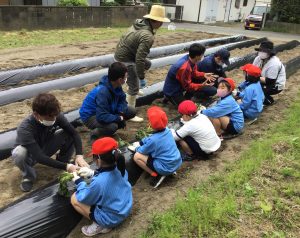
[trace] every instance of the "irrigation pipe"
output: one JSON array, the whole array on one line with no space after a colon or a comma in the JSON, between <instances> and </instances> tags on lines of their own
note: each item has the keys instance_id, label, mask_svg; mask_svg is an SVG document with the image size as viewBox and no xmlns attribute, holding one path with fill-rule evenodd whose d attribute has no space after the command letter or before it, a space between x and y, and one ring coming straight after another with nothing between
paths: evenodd
<instances>
[{"instance_id":1,"label":"irrigation pipe","mask_svg":"<svg viewBox=\"0 0 300 238\"><path fill-rule=\"evenodd\" d=\"M90 83L94 83L98 81L102 77L107 74L107 68L100 70L81 74L74 76L53 80L36 84L28 85L22 87L9 89L4 91L0 91L0 106L33 97L40 93L49 91L54 90L64 90L76 87L80 87ZM209 48L204 55L208 55L214 53L222 48L226 48L230 50L237 48L246 47L257 44L266 39L267 38L259 38L261 39L250 40L234 43L230 43L225 45ZM151 68L153 69L173 64L180 58L186 54L180 54L178 55L169 56L151 60L152 64Z\"/></svg>"},{"instance_id":2,"label":"irrigation pipe","mask_svg":"<svg viewBox=\"0 0 300 238\"><path fill-rule=\"evenodd\" d=\"M81 59L71 60L50 64L17 69L5 71L0 72L0 85L14 85L24 80L32 80L38 77L49 75L56 75L63 74L69 72L77 71L83 68L87 68L88 69L100 66L104 67L108 67L113 61L113 54L105 55ZM148 56L150 58L155 58L159 56L173 54L177 53L187 48L194 43L200 43L206 46L209 46L219 44L223 44L245 40L247 38L242 35L233 35L235 36L230 36L194 41L183 43L160 47L152 48Z\"/></svg>"},{"instance_id":3,"label":"irrigation pipe","mask_svg":"<svg viewBox=\"0 0 300 238\"><path fill-rule=\"evenodd\" d=\"M16 138L16 128L0 133L0 160L6 159L11 155L11 151L14 146ZM137 98L136 106L140 106L150 104L156 99L163 96L162 90L164 83L164 81L157 83L147 87L143 90L145 95ZM224 68L224 70L229 71L235 68L237 68L247 63L253 62L254 59L257 54L256 53L252 53L246 55L242 57L230 58L230 65ZM299 45L299 41L292 41L287 43L276 46L275 48L278 53L284 50L291 49ZM79 116L79 109L77 109L72 111L65 113L65 115L69 122L73 123L77 121L80 117ZM295 63L287 64L287 72L292 70L297 69L296 67L292 68L288 65L294 65L298 62L296 59Z\"/></svg>"}]
</instances>

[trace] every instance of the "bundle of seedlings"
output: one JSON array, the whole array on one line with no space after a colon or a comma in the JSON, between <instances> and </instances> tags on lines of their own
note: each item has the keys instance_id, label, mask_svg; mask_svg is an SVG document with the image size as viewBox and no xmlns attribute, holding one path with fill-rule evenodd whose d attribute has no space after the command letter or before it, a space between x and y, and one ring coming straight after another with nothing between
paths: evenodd
<instances>
[{"instance_id":1,"label":"bundle of seedlings","mask_svg":"<svg viewBox=\"0 0 300 238\"><path fill-rule=\"evenodd\" d=\"M135 136L135 138L139 141L153 133L153 131L151 127L149 126L147 127L145 127L138 130Z\"/></svg>"},{"instance_id":2,"label":"bundle of seedlings","mask_svg":"<svg viewBox=\"0 0 300 238\"><path fill-rule=\"evenodd\" d=\"M59 183L58 194L64 197L70 197L71 195L75 190L75 184L72 180L74 176L73 175L72 173L64 172L62 172L58 178Z\"/></svg>"}]
</instances>

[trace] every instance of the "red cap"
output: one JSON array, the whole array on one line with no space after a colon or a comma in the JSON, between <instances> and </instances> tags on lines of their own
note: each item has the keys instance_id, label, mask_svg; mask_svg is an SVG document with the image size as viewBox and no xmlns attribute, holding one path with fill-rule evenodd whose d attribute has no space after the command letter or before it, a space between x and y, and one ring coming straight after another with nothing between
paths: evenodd
<instances>
[{"instance_id":1,"label":"red cap","mask_svg":"<svg viewBox=\"0 0 300 238\"><path fill-rule=\"evenodd\" d=\"M181 102L178 107L178 112L183 115L192 115L196 113L197 111L197 107L195 103L193 101L189 100L184 100L186 101Z\"/></svg>"},{"instance_id":2,"label":"red cap","mask_svg":"<svg viewBox=\"0 0 300 238\"><path fill-rule=\"evenodd\" d=\"M118 148L118 144L117 141L110 137L103 137L103 138L96 140L92 145L92 150L90 154L87 156L95 155L99 155L106 154L106 153Z\"/></svg>"},{"instance_id":3,"label":"red cap","mask_svg":"<svg viewBox=\"0 0 300 238\"><path fill-rule=\"evenodd\" d=\"M161 130L166 128L168 121L167 115L166 114L161 108L157 106L153 106L148 109L147 114L151 127L155 130Z\"/></svg>"},{"instance_id":4,"label":"red cap","mask_svg":"<svg viewBox=\"0 0 300 238\"><path fill-rule=\"evenodd\" d=\"M230 88L231 93L235 88L235 81L231 78L224 78L220 77L218 80L219 83L223 82L221 81L226 81L230 86L231 90Z\"/></svg>"},{"instance_id":5,"label":"red cap","mask_svg":"<svg viewBox=\"0 0 300 238\"><path fill-rule=\"evenodd\" d=\"M258 67L252 64L247 64L239 68L242 70L246 72L247 72L248 75L255 77L260 77L261 75L261 69Z\"/></svg>"}]
</instances>

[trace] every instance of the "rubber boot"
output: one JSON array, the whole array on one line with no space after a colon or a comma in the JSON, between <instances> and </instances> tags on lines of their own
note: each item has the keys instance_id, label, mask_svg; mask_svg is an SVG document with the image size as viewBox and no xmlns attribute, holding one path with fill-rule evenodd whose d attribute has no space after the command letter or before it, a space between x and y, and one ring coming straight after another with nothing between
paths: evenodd
<instances>
[{"instance_id":1,"label":"rubber boot","mask_svg":"<svg viewBox=\"0 0 300 238\"><path fill-rule=\"evenodd\" d=\"M135 108L136 102L136 96L132 96L127 94L127 99L128 105ZM143 120L143 118L136 116L134 118L130 119L130 121L135 122L142 122Z\"/></svg>"}]
</instances>

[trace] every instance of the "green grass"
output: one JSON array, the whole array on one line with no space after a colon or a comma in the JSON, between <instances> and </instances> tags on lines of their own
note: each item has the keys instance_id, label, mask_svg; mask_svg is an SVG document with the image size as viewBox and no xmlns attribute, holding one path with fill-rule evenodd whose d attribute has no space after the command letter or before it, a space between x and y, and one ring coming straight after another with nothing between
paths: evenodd
<instances>
[{"instance_id":1,"label":"green grass","mask_svg":"<svg viewBox=\"0 0 300 238\"><path fill-rule=\"evenodd\" d=\"M286 113L281 123L275 123L264 137L253 142L247 150L243 152L240 159L226 168L225 172L211 177L208 181L189 191L186 197L179 199L173 208L162 214L156 214L147 230L140 237L167 237L253 237L299 237L300 221L300 132L300 97Z\"/></svg>"},{"instance_id":2,"label":"green grass","mask_svg":"<svg viewBox=\"0 0 300 238\"><path fill-rule=\"evenodd\" d=\"M300 30L296 28L292 28L281 26L268 26L262 29L264 31L269 31L283 33L298 34L300 34Z\"/></svg>"},{"instance_id":3,"label":"green grass","mask_svg":"<svg viewBox=\"0 0 300 238\"><path fill-rule=\"evenodd\" d=\"M127 27L115 27L113 28L81 28L75 29L53 30L39 30L29 31L25 30L17 31L0 31L0 49L14 48L30 46L56 45L65 44L74 44L82 42L100 41L103 40L118 38L126 31ZM164 28L160 28L157 34L167 34L168 30Z\"/></svg>"}]
</instances>

